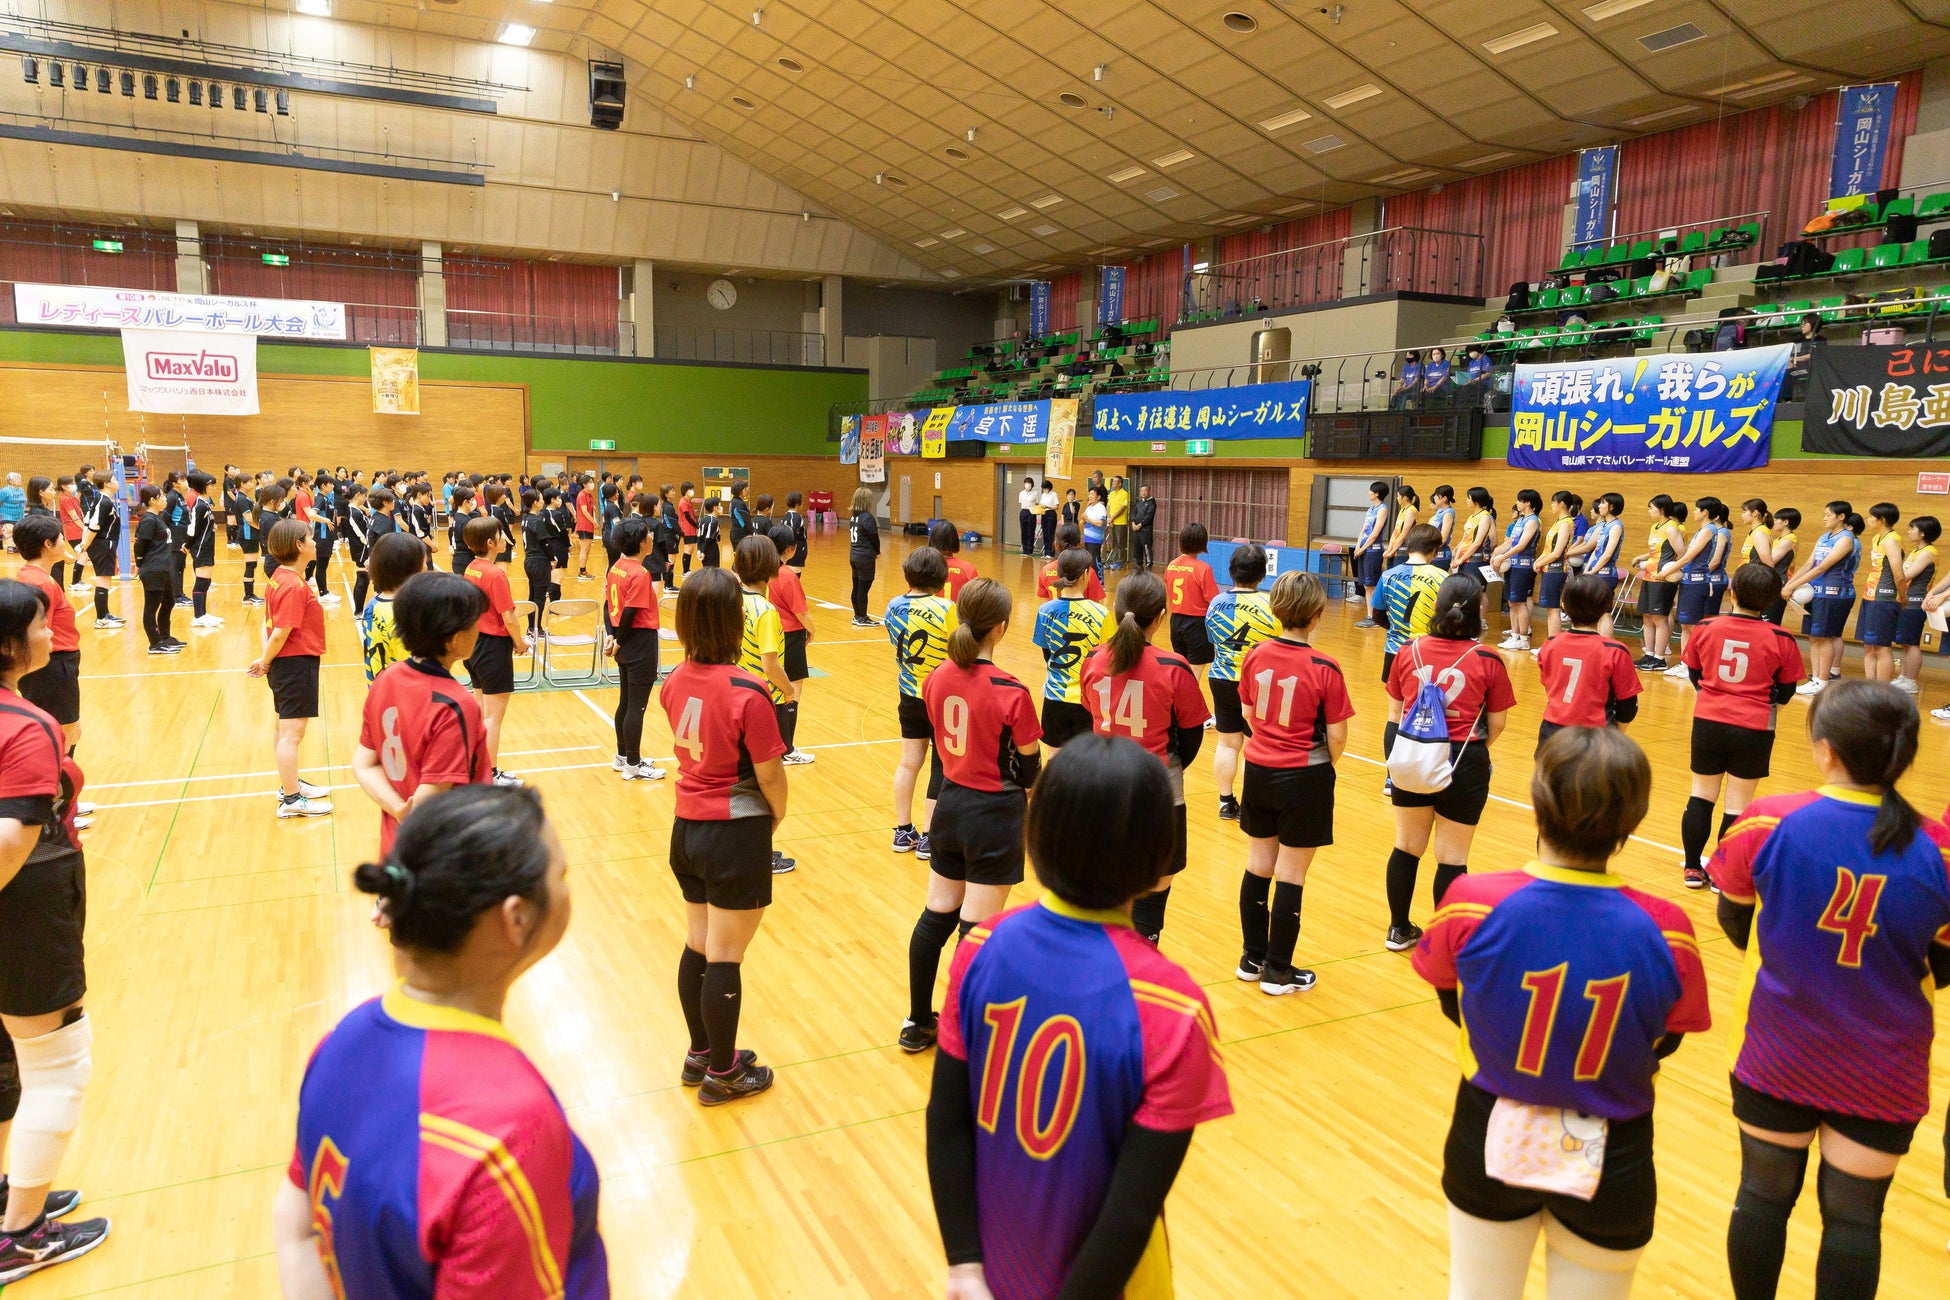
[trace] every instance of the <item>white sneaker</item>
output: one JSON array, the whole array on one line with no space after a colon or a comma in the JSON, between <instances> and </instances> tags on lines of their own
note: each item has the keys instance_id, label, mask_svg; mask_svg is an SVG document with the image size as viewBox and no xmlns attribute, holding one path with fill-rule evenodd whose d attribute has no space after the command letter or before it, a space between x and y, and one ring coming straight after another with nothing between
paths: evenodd
<instances>
[{"instance_id":1,"label":"white sneaker","mask_svg":"<svg viewBox=\"0 0 1950 1300\"><path fill-rule=\"evenodd\" d=\"M1893 679L1891 684L1905 693L1914 696L1918 694L1920 689L1917 681L1906 676L1900 675Z\"/></svg>"},{"instance_id":2,"label":"white sneaker","mask_svg":"<svg viewBox=\"0 0 1950 1300\"><path fill-rule=\"evenodd\" d=\"M330 788L310 782L300 778L298 783L300 796L322 801L330 795Z\"/></svg>"},{"instance_id":3,"label":"white sneaker","mask_svg":"<svg viewBox=\"0 0 1950 1300\"><path fill-rule=\"evenodd\" d=\"M319 597L320 604L335 606L341 603L341 599L336 593L327 593Z\"/></svg>"},{"instance_id":4,"label":"white sneaker","mask_svg":"<svg viewBox=\"0 0 1950 1300\"><path fill-rule=\"evenodd\" d=\"M1664 675L1676 679L1687 679L1690 675L1690 671L1684 663L1675 663L1666 669Z\"/></svg>"},{"instance_id":5,"label":"white sneaker","mask_svg":"<svg viewBox=\"0 0 1950 1300\"><path fill-rule=\"evenodd\" d=\"M619 773L625 773L629 765L622 754L617 754L613 756L612 765L612 771Z\"/></svg>"},{"instance_id":6,"label":"white sneaker","mask_svg":"<svg viewBox=\"0 0 1950 1300\"><path fill-rule=\"evenodd\" d=\"M497 786L507 788L522 788L526 783L519 777L511 773L496 769L492 777L492 783Z\"/></svg>"},{"instance_id":7,"label":"white sneaker","mask_svg":"<svg viewBox=\"0 0 1950 1300\"><path fill-rule=\"evenodd\" d=\"M809 764L815 762L815 756L807 752L794 748L781 757L783 763L789 765L800 765Z\"/></svg>"},{"instance_id":8,"label":"white sneaker","mask_svg":"<svg viewBox=\"0 0 1950 1300\"><path fill-rule=\"evenodd\" d=\"M191 627L199 629L212 629L222 626L223 620L217 615L207 614L191 619Z\"/></svg>"},{"instance_id":9,"label":"white sneaker","mask_svg":"<svg viewBox=\"0 0 1950 1300\"><path fill-rule=\"evenodd\" d=\"M90 816L78 814L73 819L73 827L77 830L85 830L91 827L94 819Z\"/></svg>"},{"instance_id":10,"label":"white sneaker","mask_svg":"<svg viewBox=\"0 0 1950 1300\"><path fill-rule=\"evenodd\" d=\"M1945 705L1931 711L1931 717L1938 720L1943 721L1950 722L1950 705Z\"/></svg>"},{"instance_id":11,"label":"white sneaker","mask_svg":"<svg viewBox=\"0 0 1950 1300\"><path fill-rule=\"evenodd\" d=\"M655 781L665 779L667 772L647 759L635 765L626 765L622 770L623 780L644 780Z\"/></svg>"},{"instance_id":12,"label":"white sneaker","mask_svg":"<svg viewBox=\"0 0 1950 1300\"><path fill-rule=\"evenodd\" d=\"M1802 683L1795 689L1798 696L1809 697L1819 694L1826 683L1821 679L1811 679Z\"/></svg>"},{"instance_id":13,"label":"white sneaker","mask_svg":"<svg viewBox=\"0 0 1950 1300\"><path fill-rule=\"evenodd\" d=\"M309 817L328 815L332 812L332 806L329 800L320 798L312 798L302 795L294 799L279 798L276 816L281 819Z\"/></svg>"}]
</instances>

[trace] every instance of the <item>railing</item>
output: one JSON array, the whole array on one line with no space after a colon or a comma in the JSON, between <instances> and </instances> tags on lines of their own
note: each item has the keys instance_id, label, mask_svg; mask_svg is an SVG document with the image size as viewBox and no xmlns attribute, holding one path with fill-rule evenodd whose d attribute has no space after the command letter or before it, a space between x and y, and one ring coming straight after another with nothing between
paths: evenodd
<instances>
[{"instance_id":1,"label":"railing","mask_svg":"<svg viewBox=\"0 0 1950 1300\"><path fill-rule=\"evenodd\" d=\"M1648 239L1653 241L1695 230L1710 231L1737 227L1750 221L1759 221L1761 234L1754 241L1753 247L1764 247L1767 223L1772 210L1761 210L1700 221L1664 224L1655 228L1631 232L1617 232L1589 241L1573 241L1570 246L1577 249L1632 243Z\"/></svg>"},{"instance_id":2,"label":"railing","mask_svg":"<svg viewBox=\"0 0 1950 1300\"><path fill-rule=\"evenodd\" d=\"M1390 292L1405 292L1480 299L1483 295L1484 248L1481 234L1394 226L1387 229L1215 265L1187 275L1179 325L1252 316L1263 313Z\"/></svg>"},{"instance_id":3,"label":"railing","mask_svg":"<svg viewBox=\"0 0 1950 1300\"><path fill-rule=\"evenodd\" d=\"M658 325L655 335L655 355L661 359L696 360L780 365L825 366L825 339L823 334L741 328Z\"/></svg>"},{"instance_id":4,"label":"railing","mask_svg":"<svg viewBox=\"0 0 1950 1300\"><path fill-rule=\"evenodd\" d=\"M618 327L614 318L599 321L539 318L524 314L449 309L446 314L448 347L500 351L504 350L583 355L615 355L618 351Z\"/></svg>"}]
</instances>

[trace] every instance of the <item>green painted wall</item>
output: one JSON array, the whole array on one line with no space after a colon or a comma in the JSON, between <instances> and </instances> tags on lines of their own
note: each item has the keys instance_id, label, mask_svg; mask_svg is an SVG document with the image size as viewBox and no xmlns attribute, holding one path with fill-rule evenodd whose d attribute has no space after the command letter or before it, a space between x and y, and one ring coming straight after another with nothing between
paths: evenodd
<instances>
[{"instance_id":1,"label":"green painted wall","mask_svg":"<svg viewBox=\"0 0 1950 1300\"><path fill-rule=\"evenodd\" d=\"M590 439L614 439L619 453L696 451L701 441L713 453L826 455L838 452L827 440L829 407L866 400L869 385L865 371L775 369L514 354L421 351L422 380L515 383L529 386L532 447L537 450L586 450ZM0 329L0 361L121 366L121 343L116 334ZM261 374L364 376L369 370L363 347L260 343L258 364Z\"/></svg>"}]
</instances>

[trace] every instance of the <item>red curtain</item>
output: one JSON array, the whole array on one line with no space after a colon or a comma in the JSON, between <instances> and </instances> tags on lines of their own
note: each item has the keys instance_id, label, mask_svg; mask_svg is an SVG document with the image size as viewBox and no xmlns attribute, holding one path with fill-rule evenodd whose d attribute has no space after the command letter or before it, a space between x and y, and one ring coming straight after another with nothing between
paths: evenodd
<instances>
[{"instance_id":1,"label":"red curtain","mask_svg":"<svg viewBox=\"0 0 1950 1300\"><path fill-rule=\"evenodd\" d=\"M1576 155L1567 155L1445 185L1439 193L1403 194L1385 200L1383 226L1480 233L1483 237L1484 293L1493 294L1513 281L1535 279L1545 268L1555 265L1562 251L1563 220L1577 166Z\"/></svg>"},{"instance_id":2,"label":"red curtain","mask_svg":"<svg viewBox=\"0 0 1950 1300\"><path fill-rule=\"evenodd\" d=\"M1126 267L1124 318L1128 321L1158 317L1162 329L1168 330L1178 316L1184 292L1184 282L1190 263L1187 246L1178 246L1154 253Z\"/></svg>"},{"instance_id":3,"label":"red curtain","mask_svg":"<svg viewBox=\"0 0 1950 1300\"><path fill-rule=\"evenodd\" d=\"M138 228L88 228L21 220L0 220L0 281L55 284L93 285L170 292L175 290L175 242L173 236ZM120 242L122 253L98 252L91 246L96 239ZM12 293L4 295L6 318L11 321Z\"/></svg>"},{"instance_id":4,"label":"red curtain","mask_svg":"<svg viewBox=\"0 0 1950 1300\"><path fill-rule=\"evenodd\" d=\"M411 255L368 253L358 249L302 246L282 247L213 245L206 259L214 293L228 295L334 301L354 305L413 307L417 300L418 258ZM273 266L262 259L266 251L289 256L289 265Z\"/></svg>"},{"instance_id":5,"label":"red curtain","mask_svg":"<svg viewBox=\"0 0 1950 1300\"><path fill-rule=\"evenodd\" d=\"M448 256L443 263L450 337L457 343L492 340L541 346L615 350L617 344L619 276L616 267L563 262L536 262Z\"/></svg>"},{"instance_id":6,"label":"red curtain","mask_svg":"<svg viewBox=\"0 0 1950 1300\"><path fill-rule=\"evenodd\" d=\"M1063 333L1075 329L1077 324L1077 302L1082 292L1082 275L1080 271L1067 273L1051 283L1050 330L1054 333Z\"/></svg>"},{"instance_id":7,"label":"red curtain","mask_svg":"<svg viewBox=\"0 0 1950 1300\"><path fill-rule=\"evenodd\" d=\"M1345 207L1282 223L1265 230L1254 230L1221 237L1217 244L1215 261L1221 264L1345 239L1351 232L1351 211Z\"/></svg>"},{"instance_id":8,"label":"red curtain","mask_svg":"<svg viewBox=\"0 0 1950 1300\"><path fill-rule=\"evenodd\" d=\"M1761 245L1742 255L1742 261L1771 257L1775 246L1793 237L1827 200L1839 92L1818 95L1798 110L1786 103L1624 142L1619 159L1617 230L1626 234L1697 222L1715 221L1750 212L1768 211ZM1900 175L1905 138L1915 130L1922 80L1920 72L1899 78L1884 171L1885 186L1893 188Z\"/></svg>"}]
</instances>

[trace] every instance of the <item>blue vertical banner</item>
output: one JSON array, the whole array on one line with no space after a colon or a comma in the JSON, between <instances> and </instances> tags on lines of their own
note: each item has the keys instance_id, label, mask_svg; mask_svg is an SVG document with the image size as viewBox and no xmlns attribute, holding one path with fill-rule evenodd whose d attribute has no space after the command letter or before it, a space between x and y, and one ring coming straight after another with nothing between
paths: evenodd
<instances>
[{"instance_id":1,"label":"blue vertical banner","mask_svg":"<svg viewBox=\"0 0 1950 1300\"><path fill-rule=\"evenodd\" d=\"M1577 211L1573 245L1580 246L1602 243L1609 237L1614 198L1613 193L1618 153L1617 145L1582 150L1579 155L1577 190Z\"/></svg>"},{"instance_id":2,"label":"blue vertical banner","mask_svg":"<svg viewBox=\"0 0 1950 1300\"><path fill-rule=\"evenodd\" d=\"M1838 93L1838 111L1831 172L1830 199L1873 193L1882 188L1884 159L1892 123L1894 102L1898 88L1896 82L1844 87Z\"/></svg>"},{"instance_id":3,"label":"blue vertical banner","mask_svg":"<svg viewBox=\"0 0 1950 1300\"><path fill-rule=\"evenodd\" d=\"M1033 337L1049 334L1050 322L1051 285L1049 281L1032 281L1029 286L1030 294L1029 335Z\"/></svg>"},{"instance_id":4,"label":"blue vertical banner","mask_svg":"<svg viewBox=\"0 0 1950 1300\"><path fill-rule=\"evenodd\" d=\"M1119 266L1100 267L1100 287L1097 324L1100 329L1106 325L1121 324L1124 319L1124 297L1126 268Z\"/></svg>"}]
</instances>

